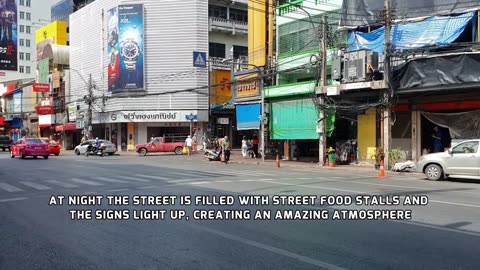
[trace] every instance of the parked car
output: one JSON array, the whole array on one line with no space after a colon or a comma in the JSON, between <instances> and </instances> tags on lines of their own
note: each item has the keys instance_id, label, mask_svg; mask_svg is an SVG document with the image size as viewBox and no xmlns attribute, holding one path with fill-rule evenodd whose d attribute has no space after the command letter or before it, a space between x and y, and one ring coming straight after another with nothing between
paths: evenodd
<instances>
[{"instance_id":1,"label":"parked car","mask_svg":"<svg viewBox=\"0 0 480 270\"><path fill-rule=\"evenodd\" d=\"M76 155L84 155L87 150L88 145L93 143L94 145L95 141L93 138L92 140L88 140L83 143L82 143L74 148L74 151ZM105 153L105 154L109 155L113 155L117 150L116 146L112 143L109 141L101 139L98 140L102 143L103 143L106 148Z\"/></svg>"},{"instance_id":2,"label":"parked car","mask_svg":"<svg viewBox=\"0 0 480 270\"><path fill-rule=\"evenodd\" d=\"M3 151L9 150L10 152L10 147L12 143L11 138L7 135L0 135L0 147L2 150Z\"/></svg>"},{"instance_id":3,"label":"parked car","mask_svg":"<svg viewBox=\"0 0 480 270\"><path fill-rule=\"evenodd\" d=\"M49 145L49 148L50 154L53 154L57 156L60 154L61 149L60 145L57 141L49 139L50 138L40 138L44 141Z\"/></svg>"},{"instance_id":4,"label":"parked car","mask_svg":"<svg viewBox=\"0 0 480 270\"><path fill-rule=\"evenodd\" d=\"M475 179L480 178L480 139L478 140L470 140L461 142L444 152L435 153L422 156L418 162L416 167L417 172L424 173L429 180L439 180L446 177L457 178L471 178Z\"/></svg>"},{"instance_id":5,"label":"parked car","mask_svg":"<svg viewBox=\"0 0 480 270\"><path fill-rule=\"evenodd\" d=\"M22 159L27 156L33 156L35 159L38 156L43 156L44 159L48 159L50 154L48 144L42 140L38 138L23 138L18 140L15 144L11 146L10 151L11 158L14 158L19 155Z\"/></svg>"},{"instance_id":6,"label":"parked car","mask_svg":"<svg viewBox=\"0 0 480 270\"><path fill-rule=\"evenodd\" d=\"M165 138L163 137L154 137L149 143L136 145L136 152L140 154L138 155L144 156L148 154L148 153L165 152L173 152L176 154L182 154L185 143L183 142L177 142L165 143Z\"/></svg>"}]
</instances>

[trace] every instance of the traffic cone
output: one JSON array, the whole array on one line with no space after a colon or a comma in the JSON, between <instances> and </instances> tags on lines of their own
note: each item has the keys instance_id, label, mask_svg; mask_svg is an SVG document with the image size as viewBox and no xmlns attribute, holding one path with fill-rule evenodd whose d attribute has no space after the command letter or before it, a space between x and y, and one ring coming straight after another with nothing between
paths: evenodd
<instances>
[{"instance_id":1,"label":"traffic cone","mask_svg":"<svg viewBox=\"0 0 480 270\"><path fill-rule=\"evenodd\" d=\"M378 176L378 178L384 178L385 176L384 164L384 160L381 160L380 163L380 172Z\"/></svg>"},{"instance_id":2,"label":"traffic cone","mask_svg":"<svg viewBox=\"0 0 480 270\"><path fill-rule=\"evenodd\" d=\"M280 157L278 153L276 156L276 164L277 168L280 168Z\"/></svg>"}]
</instances>

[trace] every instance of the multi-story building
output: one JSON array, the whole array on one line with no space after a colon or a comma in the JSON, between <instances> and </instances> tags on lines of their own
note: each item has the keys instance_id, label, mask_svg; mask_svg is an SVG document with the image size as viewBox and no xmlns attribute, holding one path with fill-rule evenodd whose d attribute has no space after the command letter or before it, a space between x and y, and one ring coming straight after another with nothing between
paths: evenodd
<instances>
[{"instance_id":1,"label":"multi-story building","mask_svg":"<svg viewBox=\"0 0 480 270\"><path fill-rule=\"evenodd\" d=\"M235 125L235 111L233 106L232 87L229 83L232 79L233 69L238 69L238 62L247 62L248 56L248 5L246 0L240 1L230 1L210 0L208 7L209 47L209 65L210 69L209 78L209 84L218 86L210 88L210 125L208 131L209 135L221 137L227 135L235 141L235 133L233 128Z\"/></svg>"},{"instance_id":2,"label":"multi-story building","mask_svg":"<svg viewBox=\"0 0 480 270\"><path fill-rule=\"evenodd\" d=\"M195 132L202 132L207 128L209 107L207 56L208 48L208 5L207 1L193 0L177 2L170 2L166 5L160 1L150 0L136 1L133 5L127 1L97 0L70 15L70 60L71 88L69 99L66 103L77 101L80 107L77 116L78 127L85 127L84 133L108 139L115 143L123 150L133 150L135 144L148 142L152 136L166 136L170 139L184 140L186 136ZM92 125L89 129L89 115L92 120Z\"/></svg>"},{"instance_id":3,"label":"multi-story building","mask_svg":"<svg viewBox=\"0 0 480 270\"><path fill-rule=\"evenodd\" d=\"M16 0L17 16L18 17L17 24L17 40L18 62L17 70L8 70L0 72L0 82L7 82L4 86L11 81L21 79L34 79L36 66L35 63L36 58L35 35L35 31L50 21L50 5L57 0L34 1L32 0Z\"/></svg>"},{"instance_id":4,"label":"multi-story building","mask_svg":"<svg viewBox=\"0 0 480 270\"><path fill-rule=\"evenodd\" d=\"M63 21L67 22L67 26L68 24L70 15L88 4L94 1L95 0L60 0L55 4L51 6L51 21Z\"/></svg>"},{"instance_id":5,"label":"multi-story building","mask_svg":"<svg viewBox=\"0 0 480 270\"><path fill-rule=\"evenodd\" d=\"M269 120L269 139L282 142L279 147L285 158L294 158L305 157L318 158L319 134L317 130L319 115L319 109L317 105L315 90L320 83L320 70L321 56L320 47L322 23L322 16L328 16L329 33L333 31L332 26L337 22L339 17L338 13L342 6L342 0L326 1L296 1L281 1L276 7L276 57L277 85L265 87L265 98L268 102ZM332 41L327 48L327 54L331 55L332 46L337 45ZM330 70L330 60L327 64L327 70Z\"/></svg>"}]
</instances>

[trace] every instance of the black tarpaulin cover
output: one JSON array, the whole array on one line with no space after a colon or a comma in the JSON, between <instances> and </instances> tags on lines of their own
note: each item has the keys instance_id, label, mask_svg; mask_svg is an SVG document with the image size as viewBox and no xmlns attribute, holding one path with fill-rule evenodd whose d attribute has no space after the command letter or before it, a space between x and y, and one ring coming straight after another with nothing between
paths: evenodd
<instances>
[{"instance_id":1,"label":"black tarpaulin cover","mask_svg":"<svg viewBox=\"0 0 480 270\"><path fill-rule=\"evenodd\" d=\"M450 135L452 139L480 139L480 110L473 111L456 113L439 113L421 112L428 120L437 125L441 127L448 128Z\"/></svg>"},{"instance_id":2,"label":"black tarpaulin cover","mask_svg":"<svg viewBox=\"0 0 480 270\"><path fill-rule=\"evenodd\" d=\"M480 0L391 0L391 8L394 19L426 17L456 13L461 13L470 10L472 10L480 6ZM382 12L384 9L384 0L345 0L342 5L341 26L363 26L381 23L383 25Z\"/></svg>"},{"instance_id":3,"label":"black tarpaulin cover","mask_svg":"<svg viewBox=\"0 0 480 270\"><path fill-rule=\"evenodd\" d=\"M398 67L393 74L392 83L396 93L400 93L424 91L444 90L456 85L464 87L480 86L480 53L462 53L464 54L446 55L441 55L433 57L414 59Z\"/></svg>"}]
</instances>

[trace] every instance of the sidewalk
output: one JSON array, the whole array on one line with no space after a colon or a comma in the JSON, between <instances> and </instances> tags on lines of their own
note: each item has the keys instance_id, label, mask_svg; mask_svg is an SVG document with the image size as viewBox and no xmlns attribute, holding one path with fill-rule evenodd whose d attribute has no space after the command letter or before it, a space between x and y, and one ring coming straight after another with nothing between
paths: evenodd
<instances>
[{"instance_id":1,"label":"sidewalk","mask_svg":"<svg viewBox=\"0 0 480 270\"><path fill-rule=\"evenodd\" d=\"M367 165L363 164L355 165L338 165L335 167L319 166L318 162L312 162L292 161L280 160L280 168L283 167L308 168L312 168L325 170L338 171L350 171L373 172L377 174L380 172L375 169L373 165ZM246 164L255 165L259 165L272 167L276 167L276 160L265 160L263 164L260 158L255 159L242 157L241 150L237 149L233 149L231 152L231 158L229 163ZM414 172L398 172L386 171L387 174L404 175L414 175L419 176L424 175Z\"/></svg>"}]
</instances>

